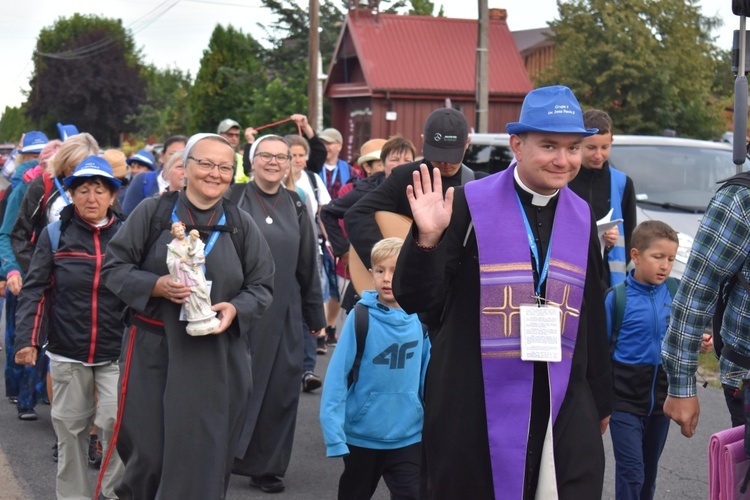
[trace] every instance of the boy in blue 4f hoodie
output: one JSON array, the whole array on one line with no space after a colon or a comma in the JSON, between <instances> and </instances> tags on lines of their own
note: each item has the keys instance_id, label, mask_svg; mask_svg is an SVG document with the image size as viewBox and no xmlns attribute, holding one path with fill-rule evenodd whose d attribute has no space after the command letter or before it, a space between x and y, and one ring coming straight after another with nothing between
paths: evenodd
<instances>
[{"instance_id":1,"label":"boy in blue 4f hoodie","mask_svg":"<svg viewBox=\"0 0 750 500\"><path fill-rule=\"evenodd\" d=\"M322 394L320 419L329 457L344 457L345 468L339 483L338 499L370 499L382 475L394 499L417 499L419 495L419 477L423 415L423 386L430 350L430 343L417 316L406 314L399 306L392 293L391 284L397 258L403 242L400 238L387 238L374 245L371 256L374 291L364 291L361 301L369 313L368 328L357 379L350 387L348 381L357 356L356 307L349 315L329 365Z\"/></svg>"},{"instance_id":2,"label":"boy in blue 4f hoodie","mask_svg":"<svg viewBox=\"0 0 750 500\"><path fill-rule=\"evenodd\" d=\"M626 281L610 289L606 297L607 328L612 356L615 401L610 423L610 429L616 464L616 496L617 500L632 499L653 499L659 459L667 437L670 421L663 413L663 406L667 393L667 378L662 367L661 346L669 320L672 298L669 287L676 288L673 284L665 283L672 269L678 246L678 236L671 227L660 221L646 221L636 227L632 235L631 261L636 268L626 276Z\"/></svg>"}]
</instances>

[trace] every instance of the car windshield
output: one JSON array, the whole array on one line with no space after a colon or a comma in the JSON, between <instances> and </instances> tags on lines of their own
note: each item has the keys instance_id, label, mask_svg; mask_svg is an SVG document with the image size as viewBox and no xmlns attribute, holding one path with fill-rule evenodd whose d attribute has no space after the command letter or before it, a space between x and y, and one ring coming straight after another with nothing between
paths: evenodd
<instances>
[{"instance_id":1,"label":"car windshield","mask_svg":"<svg viewBox=\"0 0 750 500\"><path fill-rule=\"evenodd\" d=\"M615 143L612 148L610 159L611 164L628 175L633 181L637 200L653 204L661 204L687 208L698 211L703 211L718 187L717 182L736 174L736 167L733 162L731 150L695 147L663 145L619 145ZM742 170L747 170L748 164L746 160Z\"/></svg>"},{"instance_id":2,"label":"car windshield","mask_svg":"<svg viewBox=\"0 0 750 500\"><path fill-rule=\"evenodd\" d=\"M491 174L505 169L509 166L513 159L513 154L509 147L501 145L470 144L464 156L463 163L473 170L486 172Z\"/></svg>"}]
</instances>

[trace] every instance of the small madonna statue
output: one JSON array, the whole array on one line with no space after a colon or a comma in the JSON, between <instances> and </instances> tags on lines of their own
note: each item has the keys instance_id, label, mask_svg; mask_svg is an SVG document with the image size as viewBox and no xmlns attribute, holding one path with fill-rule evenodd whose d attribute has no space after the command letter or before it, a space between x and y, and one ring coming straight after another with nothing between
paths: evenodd
<instances>
[{"instance_id":1,"label":"small madonna statue","mask_svg":"<svg viewBox=\"0 0 750 500\"><path fill-rule=\"evenodd\" d=\"M204 245L200 238L197 230L190 231L189 236L185 236L185 225L181 222L172 223L171 234L175 237L168 245L167 264L173 279L190 287L191 292L183 306L180 317L188 321L187 333L193 336L201 336L210 334L216 331L221 323L215 312L211 310L210 292L203 269L203 265L205 261L204 250Z\"/></svg>"}]
</instances>

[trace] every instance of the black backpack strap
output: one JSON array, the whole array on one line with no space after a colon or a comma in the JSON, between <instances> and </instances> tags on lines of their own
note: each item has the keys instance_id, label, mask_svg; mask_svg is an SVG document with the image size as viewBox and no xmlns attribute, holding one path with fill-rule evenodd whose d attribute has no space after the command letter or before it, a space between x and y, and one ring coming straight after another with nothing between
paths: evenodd
<instances>
[{"instance_id":1,"label":"black backpack strap","mask_svg":"<svg viewBox=\"0 0 750 500\"><path fill-rule=\"evenodd\" d=\"M241 229L241 216L237 204L228 199L225 198L223 205L226 216L226 225L231 238L241 262L245 254L244 237L244 233ZM245 184L238 184L241 186L245 186Z\"/></svg>"},{"instance_id":2,"label":"black backpack strap","mask_svg":"<svg viewBox=\"0 0 750 500\"><path fill-rule=\"evenodd\" d=\"M170 191L159 196L157 200L157 205L152 217L149 232L144 248L140 264L142 265L151 248L158 239L164 230L171 230L172 221L171 216L172 211L179 195L179 191Z\"/></svg>"},{"instance_id":3,"label":"black backpack strap","mask_svg":"<svg viewBox=\"0 0 750 500\"><path fill-rule=\"evenodd\" d=\"M354 307L355 321L354 320L355 328L356 345L357 349L352 368L348 376L348 388L358 380L359 371L363 355L364 349L369 327L369 309L361 303L357 303Z\"/></svg>"},{"instance_id":4,"label":"black backpack strap","mask_svg":"<svg viewBox=\"0 0 750 500\"><path fill-rule=\"evenodd\" d=\"M225 197L231 201L234 206L239 206L241 200L244 194L245 189L248 184L244 183L239 184L232 184L229 189Z\"/></svg>"},{"instance_id":5,"label":"black backpack strap","mask_svg":"<svg viewBox=\"0 0 750 500\"><path fill-rule=\"evenodd\" d=\"M307 174L310 183L313 190L316 201L320 204L319 191L317 180L315 178L316 174L307 169L302 170Z\"/></svg>"}]
</instances>

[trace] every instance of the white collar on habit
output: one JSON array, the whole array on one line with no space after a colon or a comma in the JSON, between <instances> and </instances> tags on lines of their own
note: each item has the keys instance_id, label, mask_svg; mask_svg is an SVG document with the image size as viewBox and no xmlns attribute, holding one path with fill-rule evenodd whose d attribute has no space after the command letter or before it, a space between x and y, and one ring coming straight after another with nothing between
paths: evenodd
<instances>
[{"instance_id":1,"label":"white collar on habit","mask_svg":"<svg viewBox=\"0 0 750 500\"><path fill-rule=\"evenodd\" d=\"M544 195L537 193L526 186L521 180L518 173L518 166L514 170L514 178L521 188L532 195L532 205L537 206L547 206L550 200L558 194L559 190L555 191L552 195Z\"/></svg>"}]
</instances>

